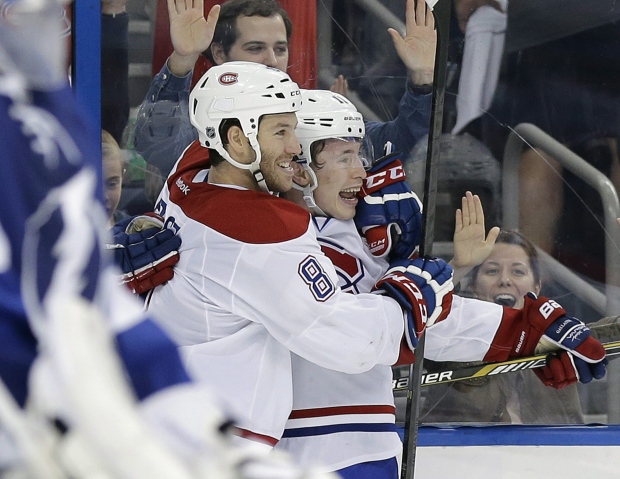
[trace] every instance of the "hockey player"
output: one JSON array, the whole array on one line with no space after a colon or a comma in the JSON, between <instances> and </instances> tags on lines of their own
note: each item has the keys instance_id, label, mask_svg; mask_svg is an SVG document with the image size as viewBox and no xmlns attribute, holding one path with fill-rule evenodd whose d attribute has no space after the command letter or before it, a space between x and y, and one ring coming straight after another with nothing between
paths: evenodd
<instances>
[{"instance_id":1,"label":"hockey player","mask_svg":"<svg viewBox=\"0 0 620 479\"><path fill-rule=\"evenodd\" d=\"M392 157L380 162L367 174L359 155L364 135L364 126L360 115L348 100L332 92L302 90L303 103L298 115L297 135L301 144L301 154L297 157L304 170L298 170L294 180L301 188L291 190L285 196L312 213L319 243L336 268L339 284L343 290L356 294L369 292L387 272L400 270L389 265L388 258L409 257L415 250L420 239L421 204L407 186L400 161ZM325 368L292 354L293 408L281 440L276 447L289 451L302 464L321 464L347 478L396 479L399 475L397 464L402 448L395 426L391 367L380 364L361 374L346 374ZM426 357L431 359L450 356L462 361L505 358L517 352L509 345L519 338L511 336L524 330L518 323L545 323L528 298L530 312L518 319L518 311L493 307L482 301L468 300L454 296L451 313L445 319L427 327ZM600 345L590 338L579 347L586 355L565 353L583 370L582 381L604 375ZM382 238L372 250L359 234L363 229L367 238ZM563 317L562 321L582 331L588 331L575 320ZM401 239L392 245L390 230L396 228ZM539 298L536 305L555 304ZM362 191L359 206L356 193ZM560 382L563 371L556 371ZM514 332L505 329L513 324Z\"/></svg>"},{"instance_id":2,"label":"hockey player","mask_svg":"<svg viewBox=\"0 0 620 479\"><path fill-rule=\"evenodd\" d=\"M0 138L2 142L0 169L6 184L2 191L3 208L0 217L0 377L12 395L0 394L0 424L20 449L12 459L26 461L27 477L177 478L210 477L252 478L301 477L301 470L232 448L228 440L228 418L216 407L208 386L192 381L180 361L175 345L152 320L144 316L140 306L128 291L116 284L116 276L102 248L107 226L96 162L101 161L98 137L91 135L69 88L64 68L65 53L58 27L56 0L0 0ZM34 421L24 420L22 406L27 402ZM1 464L3 470L16 464Z\"/></svg>"}]
</instances>

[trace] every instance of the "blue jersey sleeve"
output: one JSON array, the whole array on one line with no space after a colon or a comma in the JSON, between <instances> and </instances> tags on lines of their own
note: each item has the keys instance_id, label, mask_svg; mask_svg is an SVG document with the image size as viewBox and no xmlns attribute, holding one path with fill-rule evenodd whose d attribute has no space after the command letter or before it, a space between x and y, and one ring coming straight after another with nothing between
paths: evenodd
<instances>
[{"instance_id":1,"label":"blue jersey sleeve","mask_svg":"<svg viewBox=\"0 0 620 479\"><path fill-rule=\"evenodd\" d=\"M430 93L422 94L408 82L405 92L399 104L399 111L397 116L393 121L384 122L366 121L366 135L371 140L376 158L382 156L386 142L390 141L393 145L393 151L401 151L408 154L420 139L429 133L431 117L431 105L432 97Z\"/></svg>"}]
</instances>

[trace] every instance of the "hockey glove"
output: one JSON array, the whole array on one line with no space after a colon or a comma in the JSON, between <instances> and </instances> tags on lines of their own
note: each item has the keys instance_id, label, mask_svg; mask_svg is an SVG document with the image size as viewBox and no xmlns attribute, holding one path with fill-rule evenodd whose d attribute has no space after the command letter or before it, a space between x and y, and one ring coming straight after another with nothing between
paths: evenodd
<instances>
[{"instance_id":1,"label":"hockey glove","mask_svg":"<svg viewBox=\"0 0 620 479\"><path fill-rule=\"evenodd\" d=\"M566 315L566 311L556 302L544 297L537 297L532 293L528 293L525 298L525 302L522 312L524 322L520 332L518 327L514 331L519 334L513 336L513 353L518 356L525 356L533 354L552 353L547 360L547 365L536 373L546 385L559 388L577 381L588 382L595 378L602 378L605 374L605 367L607 363L605 350L601 343L592 336L589 328L582 322L575 318Z\"/></svg>"},{"instance_id":2,"label":"hockey glove","mask_svg":"<svg viewBox=\"0 0 620 479\"><path fill-rule=\"evenodd\" d=\"M162 219L155 215L142 215L119 222L113 229L114 242L106 247L114 251L114 260L124 273L121 277L121 283L126 285L136 294L142 294L172 279L174 274L173 267L179 260L178 250L181 244L181 240L172 230L164 228Z\"/></svg>"},{"instance_id":3,"label":"hockey glove","mask_svg":"<svg viewBox=\"0 0 620 479\"><path fill-rule=\"evenodd\" d=\"M566 351L559 351L561 352L551 353L546 357L546 363L545 367L533 369L534 372L545 385L559 389L578 381L582 383L588 383L593 379L599 379L604 377L608 361L606 358L596 363L590 363L571 353Z\"/></svg>"},{"instance_id":4,"label":"hockey glove","mask_svg":"<svg viewBox=\"0 0 620 479\"><path fill-rule=\"evenodd\" d=\"M406 177L400 157L400 153L394 153L386 156L378 161L369 171L361 191L358 196L360 200L356 208L355 222L358 229L366 241L373 255L379 257L385 257L389 255L391 259L398 259L409 258L416 252L420 242L422 218L422 205L416 194L412 192L406 181Z\"/></svg>"},{"instance_id":5,"label":"hockey glove","mask_svg":"<svg viewBox=\"0 0 620 479\"><path fill-rule=\"evenodd\" d=\"M418 340L424 331L425 327L430 326L446 317L450 310L452 302L453 288L452 278L453 274L452 267L440 258L424 258L418 257L414 259L399 260L391 264L385 275L375 285L375 290L381 290L396 300L406 313L407 321L405 332L408 345L412 350L417 346Z\"/></svg>"}]
</instances>

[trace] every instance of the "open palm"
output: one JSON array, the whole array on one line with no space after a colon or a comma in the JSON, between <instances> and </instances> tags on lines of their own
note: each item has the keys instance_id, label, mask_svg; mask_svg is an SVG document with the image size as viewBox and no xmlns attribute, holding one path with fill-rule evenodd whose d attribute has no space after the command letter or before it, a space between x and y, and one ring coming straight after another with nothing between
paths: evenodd
<instances>
[{"instance_id":1,"label":"open palm","mask_svg":"<svg viewBox=\"0 0 620 479\"><path fill-rule=\"evenodd\" d=\"M453 266L460 268L467 267L471 268L480 264L488 257L492 250L500 230L497 226L490 230L488 236L486 236L484 214L480 198L468 191L462 201L462 208L457 210L454 238L454 257L452 262Z\"/></svg>"},{"instance_id":2,"label":"open palm","mask_svg":"<svg viewBox=\"0 0 620 479\"><path fill-rule=\"evenodd\" d=\"M432 75L434 68L437 40L437 33L435 29L435 23L432 11L427 5L425 1L418 1L416 6L414 6L414 0L407 0L406 9L406 32L404 38L395 30L391 28L388 31L392 37L396 51L407 68L414 73L418 72Z\"/></svg>"},{"instance_id":3,"label":"open palm","mask_svg":"<svg viewBox=\"0 0 620 479\"><path fill-rule=\"evenodd\" d=\"M167 0L170 23L170 27L171 39L174 50L180 55L186 56L199 54L208 48L212 40L219 13L219 5L215 5L210 11L207 18L204 17L204 4L203 0Z\"/></svg>"}]
</instances>

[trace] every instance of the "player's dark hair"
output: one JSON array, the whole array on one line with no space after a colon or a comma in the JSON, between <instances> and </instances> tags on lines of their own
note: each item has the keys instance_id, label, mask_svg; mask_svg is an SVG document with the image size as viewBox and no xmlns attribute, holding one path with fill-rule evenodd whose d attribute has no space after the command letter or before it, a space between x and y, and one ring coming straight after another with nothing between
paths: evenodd
<instances>
[{"instance_id":1,"label":"player's dark hair","mask_svg":"<svg viewBox=\"0 0 620 479\"><path fill-rule=\"evenodd\" d=\"M317 169L321 169L324 165L324 163L320 163L317 161L318 155L324 150L326 143L326 139L321 139L323 140L318 140L313 142L310 147L310 152L311 164Z\"/></svg>"},{"instance_id":2,"label":"player's dark hair","mask_svg":"<svg viewBox=\"0 0 620 479\"><path fill-rule=\"evenodd\" d=\"M310 147L310 152L311 164L314 168L318 170L324 167L325 162L318 162L318 155L325 149L326 143L328 139L320 139L322 140L317 140L312 143Z\"/></svg>"},{"instance_id":3,"label":"player's dark hair","mask_svg":"<svg viewBox=\"0 0 620 479\"><path fill-rule=\"evenodd\" d=\"M528 239L519 232L511 230L502 230L498 236L495 244L507 244L520 246L525 252L528 258L534 279L536 285L541 285L541 270L539 257L535 245ZM474 285L476 282L481 264L472 269L471 275Z\"/></svg>"},{"instance_id":4,"label":"player's dark hair","mask_svg":"<svg viewBox=\"0 0 620 479\"><path fill-rule=\"evenodd\" d=\"M234 126L241 128L241 124L239 120L235 118L228 119L223 119L220 124L218 130L222 143L224 147L228 144L227 134L229 129ZM211 166L216 166L220 164L224 161L226 161L218 151L213 148L209 148L209 161Z\"/></svg>"},{"instance_id":5,"label":"player's dark hair","mask_svg":"<svg viewBox=\"0 0 620 479\"><path fill-rule=\"evenodd\" d=\"M243 16L259 16L269 18L278 15L283 19L285 27L287 39L289 42L292 34L293 26L289 16L285 9L275 0L228 0L222 4L211 44L220 44L225 55L229 54L230 49L237 39L239 35L237 27L237 18ZM214 64L214 59L211 50L211 46L202 53Z\"/></svg>"},{"instance_id":6,"label":"player's dark hair","mask_svg":"<svg viewBox=\"0 0 620 479\"><path fill-rule=\"evenodd\" d=\"M228 119L223 119L220 124L218 130L222 143L223 148L228 144L227 133L231 127L236 126L242 129L240 121L236 118L232 118ZM224 161L226 161L218 151L213 148L209 148L209 160L211 166L216 166L220 164ZM261 123L264 116L265 115L261 115L258 120L258 128L260 128Z\"/></svg>"}]
</instances>

